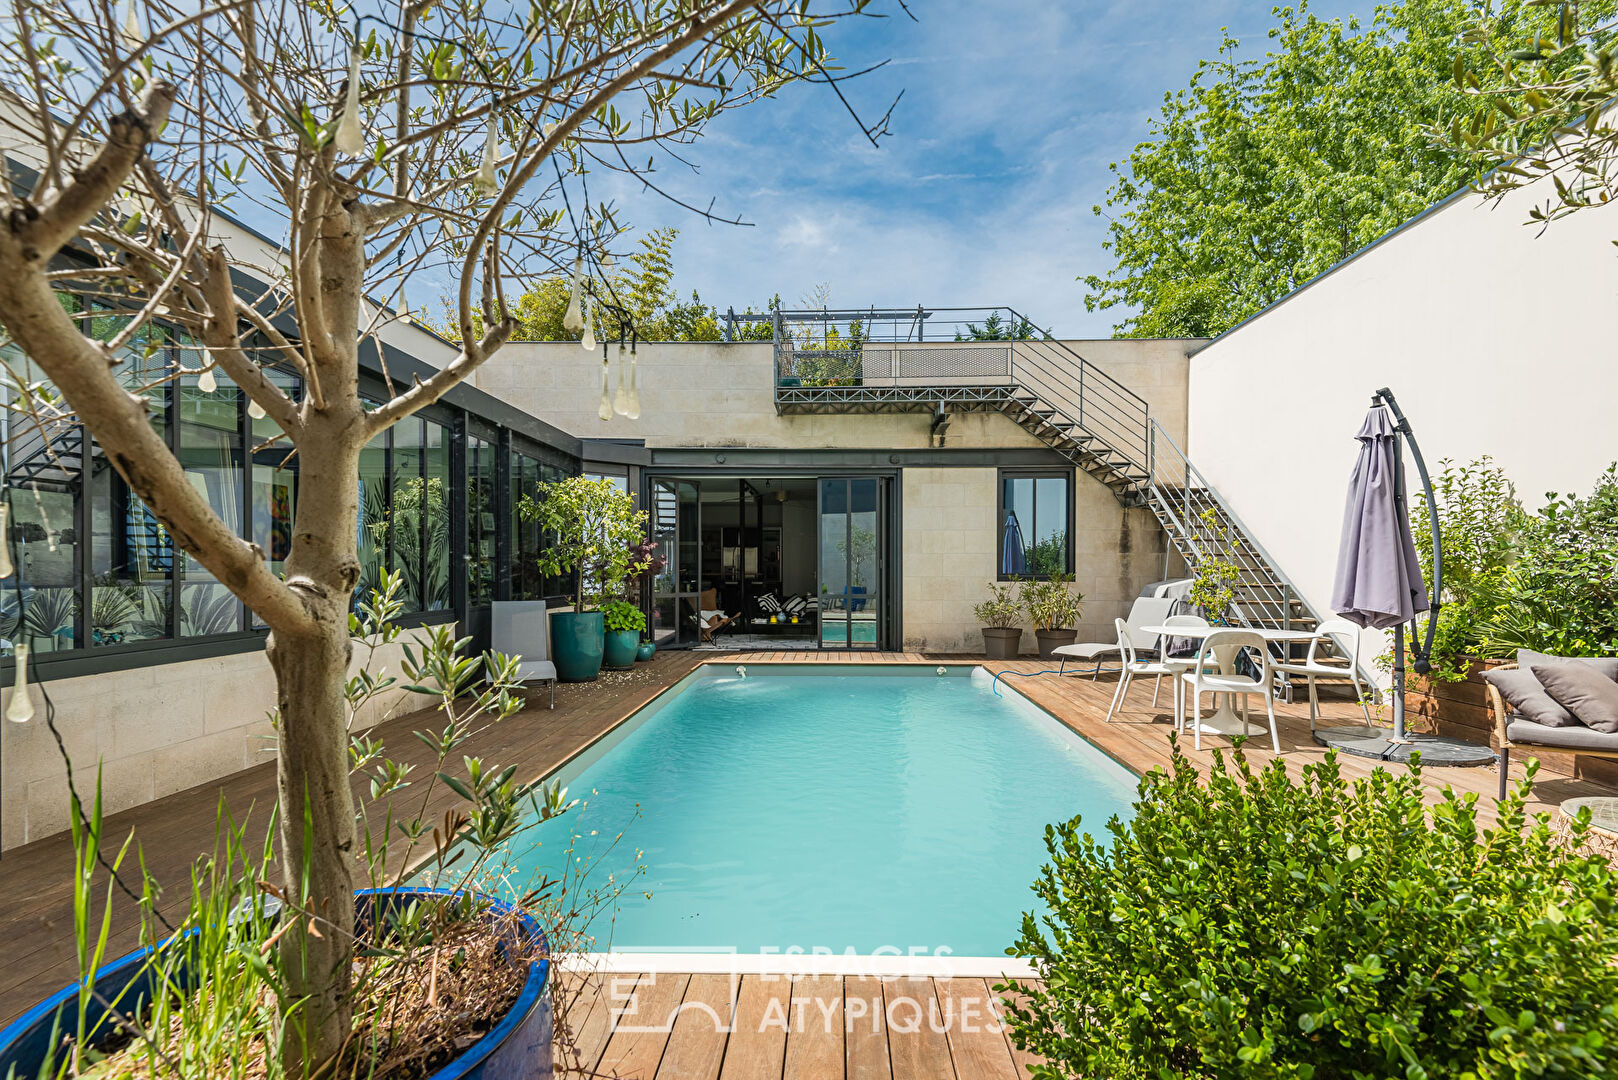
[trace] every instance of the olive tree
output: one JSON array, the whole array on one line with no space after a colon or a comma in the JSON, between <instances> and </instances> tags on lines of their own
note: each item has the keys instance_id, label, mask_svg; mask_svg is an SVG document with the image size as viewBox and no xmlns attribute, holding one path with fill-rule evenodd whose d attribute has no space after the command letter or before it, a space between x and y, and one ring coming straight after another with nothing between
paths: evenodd
<instances>
[{"instance_id":1,"label":"olive tree","mask_svg":"<svg viewBox=\"0 0 1618 1080\"><path fill-rule=\"evenodd\" d=\"M332 1058L348 1032L349 939L356 832L344 727L351 597L362 570L356 550L359 451L377 434L443 395L500 349L518 324L506 298L564 267L594 278L623 226L613 205L589 199L587 175L617 169L639 190L660 193L654 167L726 111L755 102L794 80L841 82L821 36L829 23L864 13L865 0L843 0L826 12L807 0L536 0L512 5L470 0L390 0L358 11L322 0L83 0L69 4L14 0L0 20L0 121L11 172L0 229L0 341L19 348L46 377L38 386L9 370L9 401L29 417L80 422L175 542L269 625L267 653L277 679L280 858L290 896L310 913L280 940L280 961L306 1071ZM282 431L302 470L284 575L208 505L151 422L152 395L119 367L150 324L191 344L197 368L229 377ZM460 340L453 358L374 405L359 394L360 363L421 281L450 288ZM122 329L99 334L65 291L123 311ZM277 238L264 246L245 240L225 214L247 218ZM289 395L271 369L295 372L301 392ZM862 129L875 142L887 117Z\"/></svg>"}]
</instances>

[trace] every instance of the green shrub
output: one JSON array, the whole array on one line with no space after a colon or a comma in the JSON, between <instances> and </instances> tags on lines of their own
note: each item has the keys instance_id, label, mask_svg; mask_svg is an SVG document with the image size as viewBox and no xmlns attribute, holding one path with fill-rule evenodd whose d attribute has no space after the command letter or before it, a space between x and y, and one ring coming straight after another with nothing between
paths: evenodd
<instances>
[{"instance_id":1,"label":"green shrub","mask_svg":"<svg viewBox=\"0 0 1618 1080\"><path fill-rule=\"evenodd\" d=\"M1026 917L1012 954L1033 959L1044 984L1010 1013L1017 1044L1050 1060L1035 1076L1133 1079L1150 1077L1467 1078L1618 1075L1618 920L1610 868L1602 861L1570 855L1553 840L1546 819L1524 820L1525 783L1501 804L1498 825L1480 828L1476 796L1450 792L1434 807L1423 806L1418 768L1345 783L1333 756L1306 766L1294 784L1279 761L1255 774L1238 750L1231 765L1218 753L1205 787L1176 747L1172 770L1144 777L1133 822L1109 821L1110 843L1097 842L1074 821L1046 830L1051 860L1034 887L1051 914Z\"/></svg>"},{"instance_id":2,"label":"green shrub","mask_svg":"<svg viewBox=\"0 0 1618 1080\"><path fill-rule=\"evenodd\" d=\"M647 625L644 613L638 606L624 600L614 600L603 605L604 627L607 632L622 631L643 631Z\"/></svg>"},{"instance_id":3,"label":"green shrub","mask_svg":"<svg viewBox=\"0 0 1618 1080\"><path fill-rule=\"evenodd\" d=\"M1083 594L1072 588L1073 576L1054 571L1046 580L1027 578L1019 582L1019 601L1036 629L1045 631L1076 628L1082 615Z\"/></svg>"},{"instance_id":4,"label":"green shrub","mask_svg":"<svg viewBox=\"0 0 1618 1080\"><path fill-rule=\"evenodd\" d=\"M989 600L974 605L974 616L982 626L993 628L1017 628L1022 609L1011 585L1002 585L990 582L987 586L991 595ZM1013 585L1018 580L1013 578Z\"/></svg>"}]
</instances>

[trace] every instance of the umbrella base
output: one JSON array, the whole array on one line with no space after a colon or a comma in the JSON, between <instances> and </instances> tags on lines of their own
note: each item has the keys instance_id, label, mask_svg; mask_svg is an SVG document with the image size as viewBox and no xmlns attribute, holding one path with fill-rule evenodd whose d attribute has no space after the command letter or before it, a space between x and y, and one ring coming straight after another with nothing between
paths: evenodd
<instances>
[{"instance_id":1,"label":"umbrella base","mask_svg":"<svg viewBox=\"0 0 1618 1080\"><path fill-rule=\"evenodd\" d=\"M1391 728L1357 726L1320 728L1312 733L1315 743L1350 754L1395 762L1408 762L1413 753L1419 753L1423 766L1474 767L1495 764L1497 756L1489 747L1453 738L1406 732L1406 742L1393 742Z\"/></svg>"}]
</instances>

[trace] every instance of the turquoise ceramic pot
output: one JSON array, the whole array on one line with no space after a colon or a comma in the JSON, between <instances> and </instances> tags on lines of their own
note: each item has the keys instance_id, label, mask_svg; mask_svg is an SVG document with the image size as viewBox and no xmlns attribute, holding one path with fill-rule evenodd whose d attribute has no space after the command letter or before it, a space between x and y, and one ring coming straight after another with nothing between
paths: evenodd
<instances>
[{"instance_id":1,"label":"turquoise ceramic pot","mask_svg":"<svg viewBox=\"0 0 1618 1080\"><path fill-rule=\"evenodd\" d=\"M640 632L636 630L605 631L604 644L603 666L609 669L620 670L631 668L635 661Z\"/></svg>"},{"instance_id":2,"label":"turquoise ceramic pot","mask_svg":"<svg viewBox=\"0 0 1618 1080\"><path fill-rule=\"evenodd\" d=\"M601 611L584 612L554 612L550 614L552 660L556 667L559 680L563 682L592 682L598 675L603 662L604 642L604 617Z\"/></svg>"},{"instance_id":3,"label":"turquoise ceramic pot","mask_svg":"<svg viewBox=\"0 0 1618 1080\"><path fill-rule=\"evenodd\" d=\"M656 651L656 646L654 642L647 641L639 644L636 653L636 661L645 661L650 660Z\"/></svg>"}]
</instances>

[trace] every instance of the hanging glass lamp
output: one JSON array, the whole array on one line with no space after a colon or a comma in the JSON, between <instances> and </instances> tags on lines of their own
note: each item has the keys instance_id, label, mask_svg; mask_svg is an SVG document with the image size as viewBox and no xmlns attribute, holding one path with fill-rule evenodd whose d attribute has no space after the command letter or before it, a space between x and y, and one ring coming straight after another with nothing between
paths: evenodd
<instances>
[{"instance_id":1,"label":"hanging glass lamp","mask_svg":"<svg viewBox=\"0 0 1618 1080\"><path fill-rule=\"evenodd\" d=\"M212 367L210 366L203 369L198 380L198 389L205 394L213 394L217 389L217 382Z\"/></svg>"},{"instance_id":2,"label":"hanging glass lamp","mask_svg":"<svg viewBox=\"0 0 1618 1080\"><path fill-rule=\"evenodd\" d=\"M29 652L29 647L26 642L18 641L14 646L15 681L12 696L5 710L6 720L16 723L26 723L34 717L35 713L27 685L27 671Z\"/></svg>"},{"instance_id":3,"label":"hanging glass lamp","mask_svg":"<svg viewBox=\"0 0 1618 1080\"><path fill-rule=\"evenodd\" d=\"M571 332L582 332L584 322L581 305L582 289L582 271L583 263L582 254L575 257L573 262L569 301L562 322L565 329Z\"/></svg>"},{"instance_id":4,"label":"hanging glass lamp","mask_svg":"<svg viewBox=\"0 0 1618 1080\"><path fill-rule=\"evenodd\" d=\"M498 122L496 101L492 106L487 122L486 139L482 159L477 173L473 181L474 187L484 194L492 194L498 190L498 180L495 170L497 155L497 138Z\"/></svg>"},{"instance_id":5,"label":"hanging glass lamp","mask_svg":"<svg viewBox=\"0 0 1618 1080\"><path fill-rule=\"evenodd\" d=\"M637 421L640 416L640 402L638 388L638 373L636 347L632 342L629 354L629 382L627 407L625 411L626 418Z\"/></svg>"},{"instance_id":6,"label":"hanging glass lamp","mask_svg":"<svg viewBox=\"0 0 1618 1080\"><path fill-rule=\"evenodd\" d=\"M586 351L593 352L597 342L594 331L592 315L588 298L586 298L583 305L583 335L581 339L581 346ZM604 355L604 365L606 360Z\"/></svg>"},{"instance_id":7,"label":"hanging glass lamp","mask_svg":"<svg viewBox=\"0 0 1618 1080\"><path fill-rule=\"evenodd\" d=\"M8 578L16 571L10 555L9 528L9 519L10 507L9 502L0 502L0 579Z\"/></svg>"},{"instance_id":8,"label":"hanging glass lamp","mask_svg":"<svg viewBox=\"0 0 1618 1080\"><path fill-rule=\"evenodd\" d=\"M248 416L256 420L265 418L267 414L265 409L255 400L249 399L249 403L247 409Z\"/></svg>"},{"instance_id":9,"label":"hanging glass lamp","mask_svg":"<svg viewBox=\"0 0 1618 1080\"><path fill-rule=\"evenodd\" d=\"M333 139L334 149L351 156L358 156L363 150L364 134L359 112L360 106L360 70L361 52L357 45L351 49L346 91L343 111Z\"/></svg>"},{"instance_id":10,"label":"hanging glass lamp","mask_svg":"<svg viewBox=\"0 0 1618 1080\"><path fill-rule=\"evenodd\" d=\"M128 47L135 50L145 42L145 32L137 11L138 0L127 0L125 17L121 32L121 36Z\"/></svg>"},{"instance_id":11,"label":"hanging glass lamp","mask_svg":"<svg viewBox=\"0 0 1618 1080\"><path fill-rule=\"evenodd\" d=\"M603 346L603 355L601 371L601 392L598 410L598 417L603 421L610 421L613 411L609 390L609 362L607 351Z\"/></svg>"},{"instance_id":12,"label":"hanging glass lamp","mask_svg":"<svg viewBox=\"0 0 1618 1080\"><path fill-rule=\"evenodd\" d=\"M618 376L615 395L613 401L613 411L620 415L628 415L628 403L626 347L621 338L619 343L618 354Z\"/></svg>"}]
</instances>

